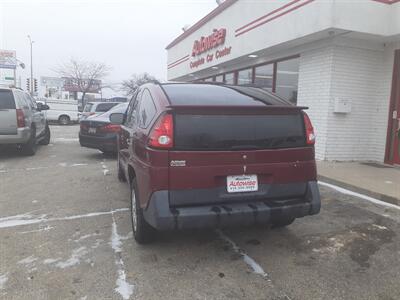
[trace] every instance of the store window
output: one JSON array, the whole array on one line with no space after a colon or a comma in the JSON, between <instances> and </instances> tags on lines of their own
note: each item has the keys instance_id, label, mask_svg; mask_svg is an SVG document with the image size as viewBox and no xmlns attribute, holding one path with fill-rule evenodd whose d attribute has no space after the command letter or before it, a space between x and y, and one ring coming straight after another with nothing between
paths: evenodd
<instances>
[{"instance_id":1,"label":"store window","mask_svg":"<svg viewBox=\"0 0 400 300\"><path fill-rule=\"evenodd\" d=\"M213 77L208 78L204 79L205 82L213 82Z\"/></svg>"},{"instance_id":2,"label":"store window","mask_svg":"<svg viewBox=\"0 0 400 300\"><path fill-rule=\"evenodd\" d=\"M228 84L235 84L234 73L227 73L229 74L225 74L225 83Z\"/></svg>"},{"instance_id":3,"label":"store window","mask_svg":"<svg viewBox=\"0 0 400 300\"><path fill-rule=\"evenodd\" d=\"M295 104L297 103L298 80L299 74L299 58L283 61L277 63L276 88L276 93L283 98Z\"/></svg>"},{"instance_id":4,"label":"store window","mask_svg":"<svg viewBox=\"0 0 400 300\"><path fill-rule=\"evenodd\" d=\"M263 88L269 91L273 91L273 77L274 69L273 64L270 64L261 66L255 68L255 75L254 82L256 86Z\"/></svg>"},{"instance_id":5,"label":"store window","mask_svg":"<svg viewBox=\"0 0 400 300\"><path fill-rule=\"evenodd\" d=\"M253 69L251 68L252 69L247 69L239 71L238 73L238 77L237 84L240 85L248 85L252 83L252 73Z\"/></svg>"},{"instance_id":6,"label":"store window","mask_svg":"<svg viewBox=\"0 0 400 300\"><path fill-rule=\"evenodd\" d=\"M215 77L215 81L218 82L223 83L224 81L223 75L219 75Z\"/></svg>"}]
</instances>

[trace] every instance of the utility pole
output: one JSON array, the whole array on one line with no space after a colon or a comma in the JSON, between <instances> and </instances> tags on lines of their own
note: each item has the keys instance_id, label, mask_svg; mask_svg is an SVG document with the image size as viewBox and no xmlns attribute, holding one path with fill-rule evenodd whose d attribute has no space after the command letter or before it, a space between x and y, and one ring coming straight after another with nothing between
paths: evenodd
<instances>
[{"instance_id":1,"label":"utility pole","mask_svg":"<svg viewBox=\"0 0 400 300\"><path fill-rule=\"evenodd\" d=\"M33 42L29 34L27 37L28 37L30 45L30 74L30 83L31 81L30 88L30 93L32 97L33 95L33 57L32 48L34 41Z\"/></svg>"}]
</instances>

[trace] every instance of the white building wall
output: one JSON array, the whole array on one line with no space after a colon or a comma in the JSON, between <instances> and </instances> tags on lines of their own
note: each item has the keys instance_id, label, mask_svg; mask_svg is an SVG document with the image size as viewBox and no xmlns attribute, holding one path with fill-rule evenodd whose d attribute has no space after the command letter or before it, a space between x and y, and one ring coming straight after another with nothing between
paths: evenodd
<instances>
[{"instance_id":1,"label":"white building wall","mask_svg":"<svg viewBox=\"0 0 400 300\"><path fill-rule=\"evenodd\" d=\"M329 107L328 122L328 135L326 156L325 159L330 160L348 161L349 160L378 160L383 161L382 152L377 154L377 149L379 149L381 140L377 139L378 133L384 131L387 117L382 118L382 121L374 122L376 115L386 111L389 104L388 99L382 99L380 89L384 72L383 67L384 56L383 51L340 46L334 46L334 52L331 87L331 95ZM336 98L341 98L346 99L350 102L352 107L350 113L334 113L334 103Z\"/></svg>"},{"instance_id":2,"label":"white building wall","mask_svg":"<svg viewBox=\"0 0 400 300\"><path fill-rule=\"evenodd\" d=\"M326 148L328 128L327 120L330 97L330 88L332 72L333 49L332 46L324 46L326 47L311 50L301 53L300 59L299 74L298 106L308 106L307 114L308 114L313 124L317 138L315 148L317 160L318 159L324 160L326 155Z\"/></svg>"}]
</instances>

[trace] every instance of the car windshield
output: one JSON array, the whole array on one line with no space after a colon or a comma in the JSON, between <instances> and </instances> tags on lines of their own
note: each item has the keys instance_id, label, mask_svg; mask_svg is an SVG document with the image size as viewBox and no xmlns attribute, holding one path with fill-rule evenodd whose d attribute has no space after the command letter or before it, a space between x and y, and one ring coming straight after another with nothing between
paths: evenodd
<instances>
[{"instance_id":1,"label":"car windshield","mask_svg":"<svg viewBox=\"0 0 400 300\"><path fill-rule=\"evenodd\" d=\"M83 112L90 112L93 105L93 103L89 103L85 105Z\"/></svg>"},{"instance_id":2,"label":"car windshield","mask_svg":"<svg viewBox=\"0 0 400 300\"><path fill-rule=\"evenodd\" d=\"M115 106L108 111L103 113L100 115L99 116L105 117L111 115L113 113L125 113L127 109L128 105L128 103L122 103Z\"/></svg>"}]
</instances>

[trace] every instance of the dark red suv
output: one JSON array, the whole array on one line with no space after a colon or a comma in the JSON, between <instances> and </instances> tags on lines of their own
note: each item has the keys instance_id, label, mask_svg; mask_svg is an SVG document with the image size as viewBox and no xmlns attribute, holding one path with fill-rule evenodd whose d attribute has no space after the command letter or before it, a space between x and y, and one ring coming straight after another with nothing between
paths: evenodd
<instances>
[{"instance_id":1,"label":"dark red suv","mask_svg":"<svg viewBox=\"0 0 400 300\"><path fill-rule=\"evenodd\" d=\"M271 224L275 226L291 225L295 218L316 214L320 211L320 198L316 175L316 166L314 154L314 134L312 125L303 107L295 106L271 93L259 88L199 83L173 83L169 84L147 84L142 86L131 100L126 114L111 114L110 121L123 126L119 137L118 172L119 179L129 181L131 189L132 221L135 239L140 243L150 242L156 230L188 229L259 224Z\"/></svg>"}]
</instances>

